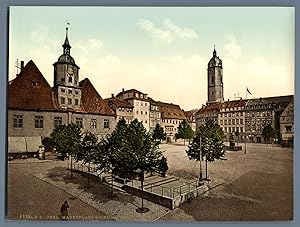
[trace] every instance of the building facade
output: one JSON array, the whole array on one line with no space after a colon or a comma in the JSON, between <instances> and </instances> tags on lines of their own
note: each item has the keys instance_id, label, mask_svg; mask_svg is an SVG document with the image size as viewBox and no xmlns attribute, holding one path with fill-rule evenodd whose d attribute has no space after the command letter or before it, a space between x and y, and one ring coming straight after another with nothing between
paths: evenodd
<instances>
[{"instance_id":1,"label":"building facade","mask_svg":"<svg viewBox=\"0 0 300 227\"><path fill-rule=\"evenodd\" d=\"M280 129L281 135L282 145L287 146L293 146L294 138L294 99L290 101L290 102L280 116Z\"/></svg>"},{"instance_id":2,"label":"building facade","mask_svg":"<svg viewBox=\"0 0 300 227\"><path fill-rule=\"evenodd\" d=\"M161 115L159 105L157 105L157 104L153 99L149 97L148 100L149 98L150 106L150 113L149 117L150 125L150 131L153 131L155 128L157 124L161 125Z\"/></svg>"},{"instance_id":3,"label":"building facade","mask_svg":"<svg viewBox=\"0 0 300 227\"><path fill-rule=\"evenodd\" d=\"M159 107L161 115L161 126L166 134L166 136L167 142L171 142L176 141L175 134L177 133L179 124L184 120L186 120L186 118L183 111L180 107L179 105L174 104L170 103L166 103L157 101L156 103Z\"/></svg>"},{"instance_id":4,"label":"building facade","mask_svg":"<svg viewBox=\"0 0 300 227\"><path fill-rule=\"evenodd\" d=\"M196 109L188 111L184 111L184 113L188 123L194 132L196 131L196 114L198 110Z\"/></svg>"},{"instance_id":5,"label":"building facade","mask_svg":"<svg viewBox=\"0 0 300 227\"><path fill-rule=\"evenodd\" d=\"M141 92L135 89L126 90L122 89L122 92L118 93L116 97L122 100L125 100L133 106L133 118L139 120L137 121L142 122L143 125L146 129L148 132L150 129L150 125L149 121L150 113L150 102L149 102L147 94Z\"/></svg>"},{"instance_id":6,"label":"building facade","mask_svg":"<svg viewBox=\"0 0 300 227\"><path fill-rule=\"evenodd\" d=\"M116 98L112 93L112 97L105 100L110 108L113 109L116 115L116 119L117 123L120 119L123 119L127 122L125 123L130 123L133 119L133 108L134 108L129 102Z\"/></svg>"},{"instance_id":7,"label":"building facade","mask_svg":"<svg viewBox=\"0 0 300 227\"><path fill-rule=\"evenodd\" d=\"M50 86L33 61L29 61L21 70L15 79L9 82L8 93L8 137L41 137L43 141L49 140L50 135L55 126L72 123L77 123L82 129L82 131L90 131L99 136L103 136L112 131L116 123L116 117L114 112L101 97L88 78L79 82L79 69L70 53L70 46L67 33L63 47L63 53L54 64L54 87Z\"/></svg>"}]
</instances>

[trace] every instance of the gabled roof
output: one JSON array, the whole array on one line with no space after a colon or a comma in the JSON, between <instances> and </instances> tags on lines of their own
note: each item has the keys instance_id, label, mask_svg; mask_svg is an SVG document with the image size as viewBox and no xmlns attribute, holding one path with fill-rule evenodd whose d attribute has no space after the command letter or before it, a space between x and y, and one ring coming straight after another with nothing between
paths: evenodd
<instances>
[{"instance_id":1,"label":"gabled roof","mask_svg":"<svg viewBox=\"0 0 300 227\"><path fill-rule=\"evenodd\" d=\"M130 103L124 100L119 99L115 97L111 97L113 98L109 98L103 99L108 103L109 107L111 103L112 104L116 106L118 109L118 107L129 108L134 108Z\"/></svg>"},{"instance_id":2,"label":"gabled roof","mask_svg":"<svg viewBox=\"0 0 300 227\"><path fill-rule=\"evenodd\" d=\"M180 107L179 105L174 104L170 103L166 103L158 101L156 101L155 104L158 105L161 113L161 118L176 119L186 119L186 118L183 111Z\"/></svg>"},{"instance_id":3,"label":"gabled roof","mask_svg":"<svg viewBox=\"0 0 300 227\"><path fill-rule=\"evenodd\" d=\"M35 64L31 59L21 71L16 78L9 82L8 93L8 108L29 109L53 110L57 108L54 98L52 89L44 77Z\"/></svg>"},{"instance_id":4,"label":"gabled roof","mask_svg":"<svg viewBox=\"0 0 300 227\"><path fill-rule=\"evenodd\" d=\"M128 89L130 90L125 90L120 92L116 95L117 97L123 94L124 92L124 94L132 92L144 94L142 95L146 95L146 93L141 92L135 89Z\"/></svg>"},{"instance_id":5,"label":"gabled roof","mask_svg":"<svg viewBox=\"0 0 300 227\"><path fill-rule=\"evenodd\" d=\"M105 115L114 115L113 111L102 98L92 84L88 78L83 79L79 84L82 89L81 92L81 105L82 109L86 112L93 113L97 113Z\"/></svg>"}]
</instances>

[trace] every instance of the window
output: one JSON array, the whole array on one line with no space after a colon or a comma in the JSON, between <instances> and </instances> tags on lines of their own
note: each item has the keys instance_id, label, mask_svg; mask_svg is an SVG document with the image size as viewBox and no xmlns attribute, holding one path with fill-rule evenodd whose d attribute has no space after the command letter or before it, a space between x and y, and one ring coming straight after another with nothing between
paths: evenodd
<instances>
[{"instance_id":1,"label":"window","mask_svg":"<svg viewBox=\"0 0 300 227\"><path fill-rule=\"evenodd\" d=\"M68 93L71 94L72 94L72 90L68 90Z\"/></svg>"},{"instance_id":2,"label":"window","mask_svg":"<svg viewBox=\"0 0 300 227\"><path fill-rule=\"evenodd\" d=\"M62 117L54 117L54 127L58 127L62 125Z\"/></svg>"},{"instance_id":3,"label":"window","mask_svg":"<svg viewBox=\"0 0 300 227\"><path fill-rule=\"evenodd\" d=\"M65 91L65 89L63 88L61 88L61 92L64 93Z\"/></svg>"},{"instance_id":4,"label":"window","mask_svg":"<svg viewBox=\"0 0 300 227\"><path fill-rule=\"evenodd\" d=\"M136 111L136 114L138 114L138 111Z\"/></svg>"},{"instance_id":5,"label":"window","mask_svg":"<svg viewBox=\"0 0 300 227\"><path fill-rule=\"evenodd\" d=\"M240 127L240 132L243 133L243 127Z\"/></svg>"},{"instance_id":6,"label":"window","mask_svg":"<svg viewBox=\"0 0 300 227\"><path fill-rule=\"evenodd\" d=\"M231 133L231 128L229 126L228 131L229 129L229 133Z\"/></svg>"},{"instance_id":7,"label":"window","mask_svg":"<svg viewBox=\"0 0 300 227\"><path fill-rule=\"evenodd\" d=\"M147 111L146 110L145 115L147 115Z\"/></svg>"},{"instance_id":8,"label":"window","mask_svg":"<svg viewBox=\"0 0 300 227\"><path fill-rule=\"evenodd\" d=\"M227 125L227 120L224 120L224 124Z\"/></svg>"},{"instance_id":9,"label":"window","mask_svg":"<svg viewBox=\"0 0 300 227\"><path fill-rule=\"evenodd\" d=\"M227 133L227 127L225 127L224 130L225 133Z\"/></svg>"},{"instance_id":10,"label":"window","mask_svg":"<svg viewBox=\"0 0 300 227\"><path fill-rule=\"evenodd\" d=\"M291 134L292 130L292 126L285 126L286 130L286 132L290 132Z\"/></svg>"},{"instance_id":11,"label":"window","mask_svg":"<svg viewBox=\"0 0 300 227\"><path fill-rule=\"evenodd\" d=\"M16 128L22 128L23 124L23 116L21 115L13 115L13 127Z\"/></svg>"},{"instance_id":12,"label":"window","mask_svg":"<svg viewBox=\"0 0 300 227\"><path fill-rule=\"evenodd\" d=\"M109 129L109 119L104 119L104 127L105 129Z\"/></svg>"},{"instance_id":13,"label":"window","mask_svg":"<svg viewBox=\"0 0 300 227\"><path fill-rule=\"evenodd\" d=\"M147 103L145 101L145 106L147 106Z\"/></svg>"},{"instance_id":14,"label":"window","mask_svg":"<svg viewBox=\"0 0 300 227\"><path fill-rule=\"evenodd\" d=\"M240 124L243 124L243 119L240 119Z\"/></svg>"},{"instance_id":15,"label":"window","mask_svg":"<svg viewBox=\"0 0 300 227\"><path fill-rule=\"evenodd\" d=\"M234 126L235 122L235 119L232 119L232 123Z\"/></svg>"},{"instance_id":16,"label":"window","mask_svg":"<svg viewBox=\"0 0 300 227\"><path fill-rule=\"evenodd\" d=\"M83 128L83 119L81 118L76 118L76 124L81 128Z\"/></svg>"},{"instance_id":17,"label":"window","mask_svg":"<svg viewBox=\"0 0 300 227\"><path fill-rule=\"evenodd\" d=\"M80 93L76 90L75 93L76 94Z\"/></svg>"},{"instance_id":18,"label":"window","mask_svg":"<svg viewBox=\"0 0 300 227\"><path fill-rule=\"evenodd\" d=\"M43 128L43 124L44 118L43 116L35 116L35 128Z\"/></svg>"},{"instance_id":19,"label":"window","mask_svg":"<svg viewBox=\"0 0 300 227\"><path fill-rule=\"evenodd\" d=\"M147 125L147 120L145 122Z\"/></svg>"},{"instance_id":20,"label":"window","mask_svg":"<svg viewBox=\"0 0 300 227\"><path fill-rule=\"evenodd\" d=\"M75 105L79 105L79 100L77 99L75 99Z\"/></svg>"},{"instance_id":21,"label":"window","mask_svg":"<svg viewBox=\"0 0 300 227\"><path fill-rule=\"evenodd\" d=\"M65 78L61 78L61 82L65 82Z\"/></svg>"},{"instance_id":22,"label":"window","mask_svg":"<svg viewBox=\"0 0 300 227\"><path fill-rule=\"evenodd\" d=\"M223 125L223 120L220 120L220 124Z\"/></svg>"},{"instance_id":23,"label":"window","mask_svg":"<svg viewBox=\"0 0 300 227\"><path fill-rule=\"evenodd\" d=\"M143 102L141 102L141 106L143 106Z\"/></svg>"},{"instance_id":24,"label":"window","mask_svg":"<svg viewBox=\"0 0 300 227\"><path fill-rule=\"evenodd\" d=\"M68 98L68 105L71 105L72 103L72 99L70 98Z\"/></svg>"},{"instance_id":25,"label":"window","mask_svg":"<svg viewBox=\"0 0 300 227\"><path fill-rule=\"evenodd\" d=\"M69 83L72 83L72 77L69 77Z\"/></svg>"},{"instance_id":26,"label":"window","mask_svg":"<svg viewBox=\"0 0 300 227\"><path fill-rule=\"evenodd\" d=\"M229 119L228 122L229 125L231 125L231 119Z\"/></svg>"},{"instance_id":27,"label":"window","mask_svg":"<svg viewBox=\"0 0 300 227\"><path fill-rule=\"evenodd\" d=\"M91 119L90 128L92 129L96 129L97 127L97 120L95 119Z\"/></svg>"},{"instance_id":28,"label":"window","mask_svg":"<svg viewBox=\"0 0 300 227\"><path fill-rule=\"evenodd\" d=\"M226 114L225 112L224 117L227 117L227 113Z\"/></svg>"},{"instance_id":29,"label":"window","mask_svg":"<svg viewBox=\"0 0 300 227\"><path fill-rule=\"evenodd\" d=\"M61 104L65 104L65 98L63 97L61 97Z\"/></svg>"},{"instance_id":30,"label":"window","mask_svg":"<svg viewBox=\"0 0 300 227\"><path fill-rule=\"evenodd\" d=\"M236 128L236 132L239 132L239 128L237 126Z\"/></svg>"}]
</instances>

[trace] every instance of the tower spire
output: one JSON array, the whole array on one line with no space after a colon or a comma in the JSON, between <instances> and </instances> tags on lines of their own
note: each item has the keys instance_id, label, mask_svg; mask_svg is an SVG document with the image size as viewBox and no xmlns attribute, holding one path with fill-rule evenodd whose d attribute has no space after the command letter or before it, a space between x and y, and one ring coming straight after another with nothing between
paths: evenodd
<instances>
[{"instance_id":1,"label":"tower spire","mask_svg":"<svg viewBox=\"0 0 300 227\"><path fill-rule=\"evenodd\" d=\"M217 54L215 48L215 44L214 47L213 56L215 57Z\"/></svg>"},{"instance_id":2,"label":"tower spire","mask_svg":"<svg viewBox=\"0 0 300 227\"><path fill-rule=\"evenodd\" d=\"M67 20L66 32L66 36L63 46L62 44L63 49L63 53L66 54L68 54L69 56L70 52L71 46L70 46L68 38L68 25L70 24Z\"/></svg>"}]
</instances>

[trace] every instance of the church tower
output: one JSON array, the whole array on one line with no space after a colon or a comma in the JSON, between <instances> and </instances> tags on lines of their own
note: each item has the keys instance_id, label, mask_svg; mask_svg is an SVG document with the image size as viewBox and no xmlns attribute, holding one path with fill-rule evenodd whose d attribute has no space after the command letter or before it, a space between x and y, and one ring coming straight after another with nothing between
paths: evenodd
<instances>
[{"instance_id":1,"label":"church tower","mask_svg":"<svg viewBox=\"0 0 300 227\"><path fill-rule=\"evenodd\" d=\"M222 61L217 55L217 53L214 46L213 56L210 60L208 64L207 74L208 76L208 99L207 104L211 103L224 101L223 88L223 74Z\"/></svg>"},{"instance_id":2,"label":"church tower","mask_svg":"<svg viewBox=\"0 0 300 227\"><path fill-rule=\"evenodd\" d=\"M79 69L70 53L71 46L70 46L68 38L68 27L66 27L66 36L63 46L62 44L63 49L63 53L58 59L58 61L53 64L54 68L54 87L55 89L57 102L59 107L64 109L67 108L75 109L75 110L80 108L81 96L81 90L79 86Z\"/></svg>"}]
</instances>

